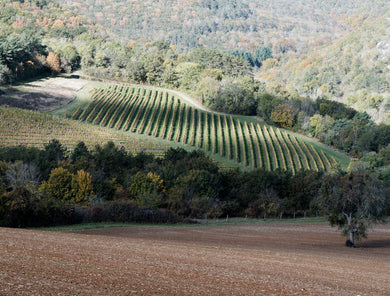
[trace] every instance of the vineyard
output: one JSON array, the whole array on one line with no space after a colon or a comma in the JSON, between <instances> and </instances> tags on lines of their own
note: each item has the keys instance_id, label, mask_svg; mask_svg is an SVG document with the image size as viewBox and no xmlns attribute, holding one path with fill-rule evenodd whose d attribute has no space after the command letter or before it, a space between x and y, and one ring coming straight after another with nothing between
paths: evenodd
<instances>
[{"instance_id":1,"label":"vineyard","mask_svg":"<svg viewBox=\"0 0 390 296\"><path fill-rule=\"evenodd\" d=\"M53 139L58 139L63 145L69 149L73 149L78 142L83 141L90 149L97 144L102 145L111 140L128 151L137 152L145 150L159 156L170 146L166 143L158 142L148 138L133 134L108 129L96 126L56 117L43 113L13 108L0 107L0 145L5 146L11 146L20 145L33 146L42 148L46 144Z\"/></svg>"},{"instance_id":2,"label":"vineyard","mask_svg":"<svg viewBox=\"0 0 390 296\"><path fill-rule=\"evenodd\" d=\"M301 169L324 170L329 170L337 163L347 163L346 157L322 146L280 129L265 125L253 120L247 120L229 115L219 114L198 109L178 97L167 90L139 86L119 85L111 85L106 87L97 89L93 92L91 103L83 109L79 108L72 116L74 120L117 130L129 135L138 134L172 142L205 150L215 156L236 162L245 167L250 168L262 167L268 170L282 169L289 170L294 173Z\"/></svg>"}]
</instances>

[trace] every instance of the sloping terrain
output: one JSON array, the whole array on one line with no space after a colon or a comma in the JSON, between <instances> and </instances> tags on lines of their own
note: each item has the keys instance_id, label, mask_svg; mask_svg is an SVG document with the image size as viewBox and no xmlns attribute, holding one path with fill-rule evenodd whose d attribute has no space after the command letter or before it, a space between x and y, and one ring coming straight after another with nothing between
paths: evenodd
<instances>
[{"instance_id":1,"label":"sloping terrain","mask_svg":"<svg viewBox=\"0 0 390 296\"><path fill-rule=\"evenodd\" d=\"M289 132L265 125L250 117L245 118L210 112L195 106L189 98L177 92L151 87L99 83L69 78L49 78L19 86L17 91L11 93L13 97L8 105L40 110L55 109L52 113L67 117L72 117L73 121L31 111L0 107L1 145L15 145L22 144L41 147L55 137L71 150L79 141L83 141L90 147L112 140L118 145L123 146L129 151L135 152L144 150L158 155L170 146L182 146L189 150L195 148L204 150L230 166L234 163L251 168L262 167L268 170L287 169L295 173L301 169L324 170L331 170L337 161L343 167L347 167L349 162L347 157L324 146Z\"/></svg>"},{"instance_id":2,"label":"sloping terrain","mask_svg":"<svg viewBox=\"0 0 390 296\"><path fill-rule=\"evenodd\" d=\"M322 223L276 223L228 226L190 227L135 227L111 229L99 229L73 233L66 233L0 228L0 295L7 295L283 295L387 295L390 284L390 231L388 226L382 226L357 248L351 249L343 246L343 239L337 231Z\"/></svg>"},{"instance_id":3,"label":"sloping terrain","mask_svg":"<svg viewBox=\"0 0 390 296\"><path fill-rule=\"evenodd\" d=\"M37 80L22 84L15 87L10 86L6 88L0 96L0 105L7 107L15 107L43 112L52 110L63 106L75 99L77 92L91 82L81 79L61 77L52 78L52 77Z\"/></svg>"},{"instance_id":4,"label":"sloping terrain","mask_svg":"<svg viewBox=\"0 0 390 296\"><path fill-rule=\"evenodd\" d=\"M117 146L122 146L128 151L135 152L146 151L158 155L160 155L171 146L168 142L157 141L141 136L78 122L63 118L55 117L48 114L34 111L15 108L0 107L0 146L15 146L19 145L32 146L41 148L53 139L59 140L63 145L69 149L73 149L79 141L83 141L90 149L98 144L103 145L109 141L113 141Z\"/></svg>"},{"instance_id":5,"label":"sloping terrain","mask_svg":"<svg viewBox=\"0 0 390 296\"><path fill-rule=\"evenodd\" d=\"M177 93L173 93L168 90L141 86L111 85L107 87L96 89L92 95L90 104L79 109L72 115L72 119L119 130L158 138L185 145L193 146L224 158L240 163L245 167L262 167L268 170L274 170L278 169L289 170L295 173L301 169L322 170L331 170L337 162L344 164L349 160L322 145L315 146L301 136L262 124L250 117L240 117L204 111L189 105Z\"/></svg>"},{"instance_id":6,"label":"sloping terrain","mask_svg":"<svg viewBox=\"0 0 390 296\"><path fill-rule=\"evenodd\" d=\"M353 22L362 15L376 16L384 12L385 0L376 0L364 1L360 0L346 1L298 0L292 2L288 0L267 0L263 1L245 0L202 0L180 1L174 0L156 1L148 0L144 1L124 0L119 1L65 0L55 0L76 13L93 20L117 34L119 39L152 41L161 40L167 40L180 51L186 51L201 46L213 48L234 49L252 49L260 45L271 46L274 53L289 51L305 52L311 47L326 43L342 36L351 30Z\"/></svg>"},{"instance_id":7,"label":"sloping terrain","mask_svg":"<svg viewBox=\"0 0 390 296\"><path fill-rule=\"evenodd\" d=\"M346 36L319 48L313 48L304 55L288 54L281 58L276 65L269 67L263 67L258 75L264 81L281 83L288 88L296 88L300 93L314 98L323 97L336 100L351 106L361 112L367 111L374 121L388 124L390 120L389 114L390 98L390 85L389 81L390 73L390 15L381 17L362 19L361 24L356 30ZM385 10L389 11L390 7L388 3Z\"/></svg>"}]
</instances>

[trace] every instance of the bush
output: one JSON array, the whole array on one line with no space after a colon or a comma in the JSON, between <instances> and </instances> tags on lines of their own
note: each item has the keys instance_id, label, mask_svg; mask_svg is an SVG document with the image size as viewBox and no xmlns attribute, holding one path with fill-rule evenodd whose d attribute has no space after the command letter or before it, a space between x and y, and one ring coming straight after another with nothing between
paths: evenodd
<instances>
[{"instance_id":1,"label":"bush","mask_svg":"<svg viewBox=\"0 0 390 296\"><path fill-rule=\"evenodd\" d=\"M81 223L83 220L83 215L81 213L77 212L75 206L69 205L66 206L57 202L58 201L41 199L26 192L19 192L16 194L12 193L4 194L0 197L0 225L6 227L14 227L18 228L25 227L39 227L63 225L67 225Z\"/></svg>"}]
</instances>

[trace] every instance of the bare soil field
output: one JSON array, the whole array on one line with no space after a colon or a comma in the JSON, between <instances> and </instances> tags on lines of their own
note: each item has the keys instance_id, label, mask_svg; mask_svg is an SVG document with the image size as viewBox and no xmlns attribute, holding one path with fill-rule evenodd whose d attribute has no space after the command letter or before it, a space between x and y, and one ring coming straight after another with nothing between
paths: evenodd
<instances>
[{"instance_id":1,"label":"bare soil field","mask_svg":"<svg viewBox=\"0 0 390 296\"><path fill-rule=\"evenodd\" d=\"M87 80L69 77L53 77L49 78L44 78L29 83L25 83L19 86L13 87L11 86L6 89L4 94L0 95L0 105L10 107L14 107L44 112L53 110L65 105L72 101L75 97L77 92L87 84Z\"/></svg>"},{"instance_id":2,"label":"bare soil field","mask_svg":"<svg viewBox=\"0 0 390 296\"><path fill-rule=\"evenodd\" d=\"M251 224L185 227L160 227L140 226L79 231L71 233L0 228L0 295L356 295L390 295L390 225L378 226L373 233L369 233L369 239L361 242L356 249L344 247L344 239L337 230L324 223L272 223L268 224Z\"/></svg>"}]
</instances>

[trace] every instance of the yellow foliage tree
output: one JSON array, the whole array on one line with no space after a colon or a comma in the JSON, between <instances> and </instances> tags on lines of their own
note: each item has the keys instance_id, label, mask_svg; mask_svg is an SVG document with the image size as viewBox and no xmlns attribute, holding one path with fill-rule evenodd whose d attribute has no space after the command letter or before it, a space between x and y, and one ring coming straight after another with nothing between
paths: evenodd
<instances>
[{"instance_id":1,"label":"yellow foliage tree","mask_svg":"<svg viewBox=\"0 0 390 296\"><path fill-rule=\"evenodd\" d=\"M88 202L89 198L93 196L94 194L92 180L92 176L87 172L83 170L80 170L76 172L78 173L73 177L73 187L75 191L75 197L74 199L75 203L81 204L85 204Z\"/></svg>"},{"instance_id":2,"label":"yellow foliage tree","mask_svg":"<svg viewBox=\"0 0 390 296\"><path fill-rule=\"evenodd\" d=\"M46 59L47 66L49 67L53 75L57 74L61 72L60 60L58 56L58 55L53 52L49 52L49 53Z\"/></svg>"},{"instance_id":3,"label":"yellow foliage tree","mask_svg":"<svg viewBox=\"0 0 390 296\"><path fill-rule=\"evenodd\" d=\"M275 107L274 111L271 112L271 120L277 125L281 127L291 127L294 125L295 119L293 111L291 107L285 103L281 104L280 104Z\"/></svg>"},{"instance_id":4,"label":"yellow foliage tree","mask_svg":"<svg viewBox=\"0 0 390 296\"><path fill-rule=\"evenodd\" d=\"M74 197L74 191L72 187L73 174L63 167L54 168L51 172L48 180L43 182L40 187L39 190L48 194L55 199L61 201L65 203L69 203L73 201Z\"/></svg>"}]
</instances>

